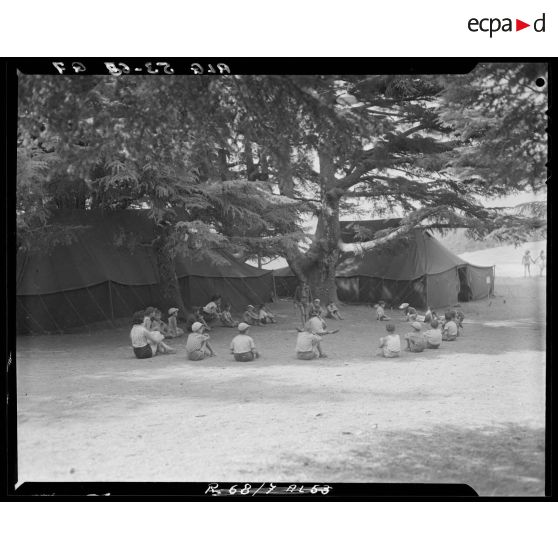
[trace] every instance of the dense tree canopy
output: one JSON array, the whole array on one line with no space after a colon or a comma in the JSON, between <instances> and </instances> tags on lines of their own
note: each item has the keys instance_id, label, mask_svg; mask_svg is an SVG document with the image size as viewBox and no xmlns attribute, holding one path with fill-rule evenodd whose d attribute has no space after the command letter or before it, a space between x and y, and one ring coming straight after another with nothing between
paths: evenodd
<instances>
[{"instance_id":1,"label":"dense tree canopy","mask_svg":"<svg viewBox=\"0 0 558 558\"><path fill-rule=\"evenodd\" d=\"M544 210L513 212L485 208L484 199L546 186L546 89L533 85L536 77L546 77L543 65L486 64L466 76L120 76L20 76L18 152L18 230L21 243L71 241L71 231L53 229L48 220L49 212L56 207L111 208L147 207L158 226L157 250L169 300L179 297L173 275L173 254L178 250L225 245L243 257L284 255L298 275L309 279L324 296L335 297L334 270L341 252L378 248L419 226L433 228L466 227L474 234L514 240L545 226ZM344 244L340 239L339 216L364 201L378 217L397 210L405 216L401 225L355 244ZM317 232L306 238L300 225L313 213L317 218Z\"/></svg>"}]
</instances>

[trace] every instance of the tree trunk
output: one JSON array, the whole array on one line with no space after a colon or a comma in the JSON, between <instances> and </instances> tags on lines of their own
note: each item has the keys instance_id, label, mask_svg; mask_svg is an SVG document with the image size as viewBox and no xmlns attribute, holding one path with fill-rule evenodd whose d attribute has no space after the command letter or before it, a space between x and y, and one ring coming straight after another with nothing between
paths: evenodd
<instances>
[{"instance_id":1,"label":"tree trunk","mask_svg":"<svg viewBox=\"0 0 558 558\"><path fill-rule=\"evenodd\" d=\"M306 279L310 285L314 297L320 298L324 302L338 302L335 278L336 268L340 252L338 246L340 236L339 215L339 200L337 196L326 194L323 201L314 240L307 254L305 254L303 267Z\"/></svg>"},{"instance_id":2,"label":"tree trunk","mask_svg":"<svg viewBox=\"0 0 558 558\"><path fill-rule=\"evenodd\" d=\"M161 310L165 313L171 307L177 307L184 317L186 314L186 308L180 290L175 268L175 258L176 250L175 241L171 232L170 225L159 225L157 229L158 234L154 241L154 247L156 255L159 274L160 278L158 298L157 304L161 306Z\"/></svg>"}]
</instances>

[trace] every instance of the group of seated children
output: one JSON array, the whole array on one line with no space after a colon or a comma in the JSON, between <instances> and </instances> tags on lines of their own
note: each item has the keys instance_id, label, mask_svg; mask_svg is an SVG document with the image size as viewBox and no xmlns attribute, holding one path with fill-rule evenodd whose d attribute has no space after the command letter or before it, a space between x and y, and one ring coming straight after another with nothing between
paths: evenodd
<instances>
[{"instance_id":1,"label":"group of seated children","mask_svg":"<svg viewBox=\"0 0 558 558\"><path fill-rule=\"evenodd\" d=\"M189 360L196 361L215 356L215 353L209 342L210 336L206 333L205 326L199 322L192 323L192 332L188 336L186 344L186 353ZM230 350L235 360L241 362L249 362L259 357L254 341L247 333L250 326L242 321L237 327L239 333L232 340L230 346Z\"/></svg>"},{"instance_id":2,"label":"group of seated children","mask_svg":"<svg viewBox=\"0 0 558 558\"><path fill-rule=\"evenodd\" d=\"M173 348L166 344L164 340L168 335L169 331L168 326L161 320L161 313L157 308L149 307L144 311L138 311L133 316L130 337L134 354L137 358L142 359L153 357L157 354L171 354L175 352Z\"/></svg>"},{"instance_id":3,"label":"group of seated children","mask_svg":"<svg viewBox=\"0 0 558 558\"><path fill-rule=\"evenodd\" d=\"M222 306L222 297L218 294L214 294L209 303L202 307L194 307L192 314L188 317L187 324L187 330L191 332L191 327L194 322L200 322L206 331L211 331L210 323L219 320L224 327L236 328L240 323L232 317L231 311L231 304L227 303ZM259 304L258 306L248 305L243 315L243 322L252 325L264 325L268 323L275 323L275 316L265 304Z\"/></svg>"},{"instance_id":4,"label":"group of seated children","mask_svg":"<svg viewBox=\"0 0 558 558\"><path fill-rule=\"evenodd\" d=\"M443 341L453 341L458 337L459 321L456 311L450 310L445 313L442 323L439 322L434 313L430 312L430 316L427 322L430 327L423 333L421 323L415 320L410 322L412 330L405 334L406 350L413 352L423 352L425 348L434 349L438 349ZM401 351L401 343L400 336L395 333L395 324L389 322L386 326L387 335L381 338L379 346L378 355L388 358L400 357Z\"/></svg>"},{"instance_id":5,"label":"group of seated children","mask_svg":"<svg viewBox=\"0 0 558 558\"><path fill-rule=\"evenodd\" d=\"M255 325L259 326L264 325L271 323L276 323L275 315L271 311L265 304L260 304L256 307L250 304L246 308L245 312L243 314L243 322L251 325Z\"/></svg>"}]
</instances>

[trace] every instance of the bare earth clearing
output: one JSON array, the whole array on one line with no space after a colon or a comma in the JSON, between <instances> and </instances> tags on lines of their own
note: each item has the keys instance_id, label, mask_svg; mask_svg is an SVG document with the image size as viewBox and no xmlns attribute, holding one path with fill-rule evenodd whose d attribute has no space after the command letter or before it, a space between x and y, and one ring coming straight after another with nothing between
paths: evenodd
<instances>
[{"instance_id":1,"label":"bare earth clearing","mask_svg":"<svg viewBox=\"0 0 558 558\"><path fill-rule=\"evenodd\" d=\"M127 328L91 333L17 338L19 481L160 481L466 482L483 495L544 495L545 355L545 278L497 278L497 295L489 306L487 301L463 304L466 319L464 336L440 349L387 361L373 355L385 325L375 321L372 310L363 306L344 306L340 333L325 338L324 347L330 358L310 363L294 359L296 321L291 302L276 303L279 324L250 328L263 357L255 363L235 363L227 352L233 330L217 327L211 334L218 357L197 363L185 360L184 338L170 342L179 353L141 361L132 357ZM409 326L395 317L399 334L407 333Z\"/></svg>"}]
</instances>

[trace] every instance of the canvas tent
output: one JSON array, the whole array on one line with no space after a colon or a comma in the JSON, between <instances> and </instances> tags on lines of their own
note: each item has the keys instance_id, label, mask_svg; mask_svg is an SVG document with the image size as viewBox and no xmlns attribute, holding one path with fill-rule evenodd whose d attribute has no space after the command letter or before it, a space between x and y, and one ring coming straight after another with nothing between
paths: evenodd
<instances>
[{"instance_id":1,"label":"canvas tent","mask_svg":"<svg viewBox=\"0 0 558 558\"><path fill-rule=\"evenodd\" d=\"M62 332L100 322L110 322L151 305L159 306L159 277L154 250L151 245L155 233L153 224L146 211L128 210L119 212L79 211L59 212L50 222L84 227L76 232L76 241L68 245L59 245L47 252L17 250L17 303L16 312L18 333ZM220 293L237 313L247 304L269 301L273 287L272 273L240 262L226 252L220 251L210 256L201 256L196 253L177 256L175 263L177 275L185 306L206 304L214 293Z\"/></svg>"},{"instance_id":2,"label":"canvas tent","mask_svg":"<svg viewBox=\"0 0 558 558\"><path fill-rule=\"evenodd\" d=\"M278 297L288 297L292 296L296 288L298 281L295 275L289 266L273 270L273 276L275 284L275 292Z\"/></svg>"},{"instance_id":3,"label":"canvas tent","mask_svg":"<svg viewBox=\"0 0 558 558\"><path fill-rule=\"evenodd\" d=\"M422 230L415 230L408 241L403 245L391 250L365 252L359 255L345 256L337 267L338 296L341 300L374 302L383 299L393 305L405 302L419 308L431 307L440 308L455 304L459 301L475 300L485 298L494 293L494 268L473 266L455 255L429 233ZM399 225L399 219L369 221L349 221L341 222L342 239L346 242L356 241L363 228L369 235L381 230Z\"/></svg>"},{"instance_id":4,"label":"canvas tent","mask_svg":"<svg viewBox=\"0 0 558 558\"><path fill-rule=\"evenodd\" d=\"M406 301L417 308L424 308L428 305L434 308L442 308L462 301L482 299L494 293L494 268L475 266L458 257L426 231L415 230L410 240L392 250L372 251L357 255L345 255L336 268L337 293L340 300L347 302L375 302L382 299L394 306ZM369 221L341 221L341 235L344 242L363 240L360 236L365 230L368 237L380 230L397 226L401 219L385 219ZM296 277L289 267L273 271L277 291L280 296L292 295L297 283Z\"/></svg>"}]
</instances>

